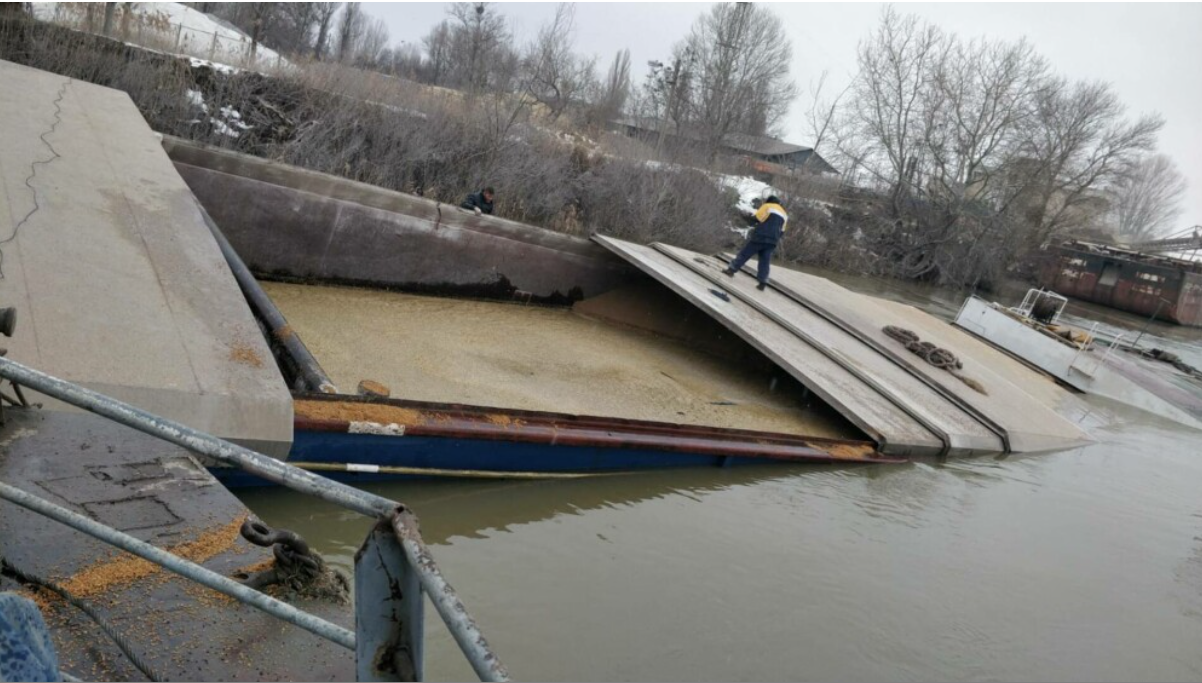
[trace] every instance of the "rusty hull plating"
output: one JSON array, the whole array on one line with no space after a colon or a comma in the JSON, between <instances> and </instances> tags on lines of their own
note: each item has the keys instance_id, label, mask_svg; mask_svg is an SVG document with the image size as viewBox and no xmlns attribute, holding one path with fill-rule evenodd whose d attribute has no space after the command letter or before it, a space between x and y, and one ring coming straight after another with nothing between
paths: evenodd
<instances>
[{"instance_id":1,"label":"rusty hull plating","mask_svg":"<svg viewBox=\"0 0 1202 683\"><path fill-rule=\"evenodd\" d=\"M1071 241L1049 249L1049 257L1040 269L1039 284L1043 287L1067 296L1147 317L1155 316L1161 320L1188 326L1202 326L1202 264L1168 257L1156 256L1119 248L1077 241Z\"/></svg>"}]
</instances>

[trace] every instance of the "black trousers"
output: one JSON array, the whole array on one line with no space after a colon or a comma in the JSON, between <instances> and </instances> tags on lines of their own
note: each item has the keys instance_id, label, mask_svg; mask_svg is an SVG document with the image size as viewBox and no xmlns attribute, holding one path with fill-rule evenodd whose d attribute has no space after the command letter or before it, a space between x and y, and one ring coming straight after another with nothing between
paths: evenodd
<instances>
[{"instance_id":1,"label":"black trousers","mask_svg":"<svg viewBox=\"0 0 1202 683\"><path fill-rule=\"evenodd\" d=\"M749 241L740 251L729 266L731 270L738 271L753 256L757 256L757 280L764 285L768 282L771 257L777 245L773 244Z\"/></svg>"}]
</instances>

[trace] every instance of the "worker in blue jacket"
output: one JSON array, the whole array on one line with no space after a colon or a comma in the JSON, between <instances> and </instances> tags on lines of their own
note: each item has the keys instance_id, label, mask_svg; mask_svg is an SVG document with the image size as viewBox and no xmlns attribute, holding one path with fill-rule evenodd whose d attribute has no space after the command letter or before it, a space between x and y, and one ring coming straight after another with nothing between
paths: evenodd
<instances>
[{"instance_id":1,"label":"worker in blue jacket","mask_svg":"<svg viewBox=\"0 0 1202 683\"><path fill-rule=\"evenodd\" d=\"M472 211L477 215L486 214L492 214L494 206L493 202L494 194L493 188L489 186L476 193L469 194L465 200L460 204L461 208Z\"/></svg>"},{"instance_id":2,"label":"worker in blue jacket","mask_svg":"<svg viewBox=\"0 0 1202 683\"><path fill-rule=\"evenodd\" d=\"M757 278L759 282L756 289L763 291L768 285L771 258L786 228L789 216L775 195L768 197L759 207L752 218L753 229L747 243L723 273L733 277L753 255L757 257Z\"/></svg>"}]
</instances>

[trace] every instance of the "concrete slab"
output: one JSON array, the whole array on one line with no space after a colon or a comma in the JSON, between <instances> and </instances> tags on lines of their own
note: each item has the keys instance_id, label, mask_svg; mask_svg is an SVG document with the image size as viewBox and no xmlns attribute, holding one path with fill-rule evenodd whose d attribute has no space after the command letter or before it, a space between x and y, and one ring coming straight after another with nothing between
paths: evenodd
<instances>
[{"instance_id":1,"label":"concrete slab","mask_svg":"<svg viewBox=\"0 0 1202 683\"><path fill-rule=\"evenodd\" d=\"M785 327L727 289L722 283L711 281L656 249L597 235L594 240L622 256L677 293L699 307L774 361L879 444L883 453L894 455L935 455L944 451L944 442L940 435L876 388L871 379L846 368L835 354L828 353L829 348L815 340L808 341L798 336L798 330ZM692 258L713 259L681 250Z\"/></svg>"},{"instance_id":2,"label":"concrete slab","mask_svg":"<svg viewBox=\"0 0 1202 683\"><path fill-rule=\"evenodd\" d=\"M1073 402L1071 395L1028 368L983 345L962 332L918 310L852 292L824 279L781 268L773 269L774 286L760 293L749 274L728 278L720 273L725 261L657 243L651 249L598 236L596 241L625 257L762 350L812 390L881 443L883 453L904 454L931 452L933 439L937 449L955 456L989 452L1031 452L1073 447L1091 440L1081 429L1055 411ZM916 331L920 337L959 355L965 367L953 373L927 364L881 330L888 324Z\"/></svg>"},{"instance_id":3,"label":"concrete slab","mask_svg":"<svg viewBox=\"0 0 1202 683\"><path fill-rule=\"evenodd\" d=\"M292 437L292 400L259 329L192 196L152 132L125 93L0 61L0 188L0 268L0 303L18 308L17 332L9 344L11 358L213 434L273 454L286 455Z\"/></svg>"},{"instance_id":4,"label":"concrete slab","mask_svg":"<svg viewBox=\"0 0 1202 683\"><path fill-rule=\"evenodd\" d=\"M80 532L11 503L0 501L0 555L26 573L57 582L93 607L164 680L349 680L355 675L352 652L151 564L144 563ZM248 510L183 449L89 414L5 408L6 423L0 427L0 480L226 575L270 562L271 550L249 544L238 533ZM146 680L90 618L52 594L38 593L16 581L0 577L0 590L17 590L35 598L50 628L62 670L86 680ZM295 606L351 629L354 615L349 605L324 600L294 599Z\"/></svg>"}]
</instances>

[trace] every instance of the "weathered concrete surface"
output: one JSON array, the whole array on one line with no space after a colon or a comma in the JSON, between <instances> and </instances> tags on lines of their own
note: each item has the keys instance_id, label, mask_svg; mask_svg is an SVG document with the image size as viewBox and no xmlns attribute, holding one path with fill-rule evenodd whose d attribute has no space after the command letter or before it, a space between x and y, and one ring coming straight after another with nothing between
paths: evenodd
<instances>
[{"instance_id":1,"label":"weathered concrete surface","mask_svg":"<svg viewBox=\"0 0 1202 683\"><path fill-rule=\"evenodd\" d=\"M354 676L352 652L129 555L73 529L18 506L0 500L0 555L26 573L55 581L86 602L108 620L138 654L168 680L349 680ZM0 432L0 480L226 575L270 560L270 550L254 546L239 537L238 528L249 511L184 450L94 415L8 408ZM44 593L36 598L51 629L62 669L85 680L145 680L90 618L59 598ZM303 599L294 605L352 629L353 615L349 605ZM34 592L14 580L0 577L0 590L20 590L28 596Z\"/></svg>"},{"instance_id":2,"label":"weathered concrete surface","mask_svg":"<svg viewBox=\"0 0 1202 683\"><path fill-rule=\"evenodd\" d=\"M0 304L18 308L16 335L8 344L10 358L216 435L277 455L286 454L292 435L291 398L258 327L191 194L127 94L5 62L0 64L0 209L0 249L3 253ZM17 225L32 209L32 213L14 236Z\"/></svg>"},{"instance_id":3,"label":"weathered concrete surface","mask_svg":"<svg viewBox=\"0 0 1202 683\"><path fill-rule=\"evenodd\" d=\"M283 279L367 285L421 292L565 304L601 293L625 282L635 273L626 263L586 240L491 216L478 217L451 205L266 160L168 138L163 143L178 170L247 265L258 275Z\"/></svg>"},{"instance_id":4,"label":"weathered concrete surface","mask_svg":"<svg viewBox=\"0 0 1202 683\"><path fill-rule=\"evenodd\" d=\"M624 256L765 353L880 443L883 453L917 455L944 452L954 455L1005 451L1026 452L1065 448L1089 442L1084 432L1014 383L1047 383L1027 368L1017 380L994 373L954 339L957 331L912 308L907 311L849 291L824 280L785 269L774 269L774 278L783 288L757 292L753 278L742 275L730 279L720 274L724 261L664 245L644 247L598 236L597 241ZM879 330L888 324L920 329L919 335L961 355L966 365L960 378L908 356L904 348ZM934 333L929 322L939 323L944 329Z\"/></svg>"}]
</instances>

